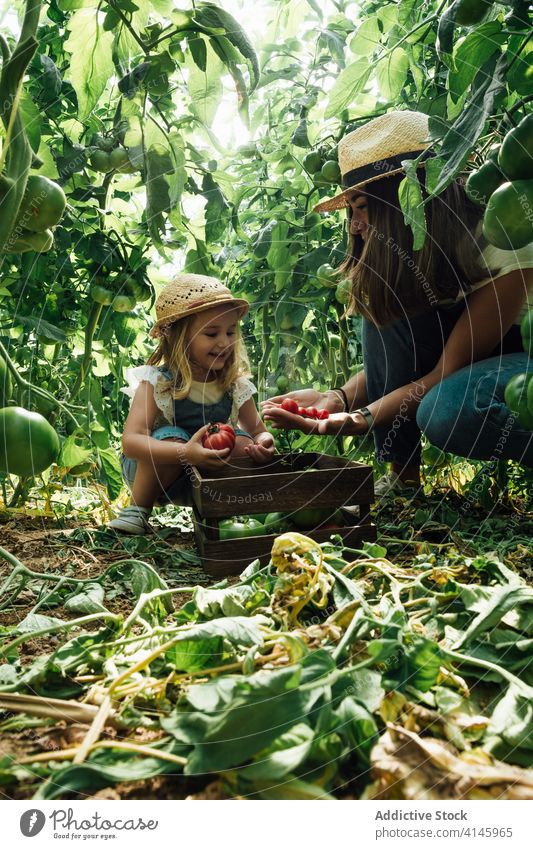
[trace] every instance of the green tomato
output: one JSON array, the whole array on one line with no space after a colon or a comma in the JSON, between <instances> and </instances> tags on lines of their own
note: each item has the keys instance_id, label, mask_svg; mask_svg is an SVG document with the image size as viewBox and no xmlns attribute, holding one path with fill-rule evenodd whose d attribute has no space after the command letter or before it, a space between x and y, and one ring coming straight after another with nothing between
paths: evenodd
<instances>
[{"instance_id":1,"label":"green tomato","mask_svg":"<svg viewBox=\"0 0 533 849\"><path fill-rule=\"evenodd\" d=\"M533 178L533 114L529 114L521 120L517 127L506 134L500 149L498 159L498 165L509 180L528 180Z\"/></svg>"},{"instance_id":2,"label":"green tomato","mask_svg":"<svg viewBox=\"0 0 533 849\"><path fill-rule=\"evenodd\" d=\"M335 160L329 160L324 163L321 169L321 176L330 183L338 183L341 177L341 173L340 168L338 164Z\"/></svg>"},{"instance_id":3,"label":"green tomato","mask_svg":"<svg viewBox=\"0 0 533 849\"><path fill-rule=\"evenodd\" d=\"M322 164L322 158L321 154L317 151L311 151L307 153L303 160L303 165L307 172L311 174L315 174L321 170Z\"/></svg>"},{"instance_id":4,"label":"green tomato","mask_svg":"<svg viewBox=\"0 0 533 849\"><path fill-rule=\"evenodd\" d=\"M347 305L350 301L352 285L350 280L346 279L340 282L337 286L335 292L335 297L338 303L343 305Z\"/></svg>"},{"instance_id":5,"label":"green tomato","mask_svg":"<svg viewBox=\"0 0 533 849\"><path fill-rule=\"evenodd\" d=\"M27 477L39 474L50 466L57 458L60 448L59 436L54 429L44 417L38 413L31 412L21 407L8 407L0 410L0 470L22 477Z\"/></svg>"},{"instance_id":6,"label":"green tomato","mask_svg":"<svg viewBox=\"0 0 533 849\"><path fill-rule=\"evenodd\" d=\"M8 242L10 250L18 252L26 252L32 250L40 253L49 251L53 245L53 232L48 229L43 231L35 232L24 230L21 231L14 242Z\"/></svg>"},{"instance_id":7,"label":"green tomato","mask_svg":"<svg viewBox=\"0 0 533 849\"><path fill-rule=\"evenodd\" d=\"M264 524L267 534L276 534L284 532L289 527L289 522L285 513L281 512L272 512L267 514L264 520Z\"/></svg>"},{"instance_id":8,"label":"green tomato","mask_svg":"<svg viewBox=\"0 0 533 849\"><path fill-rule=\"evenodd\" d=\"M219 536L220 540L224 540L238 538L243 538L263 535L267 532L265 526L255 518L251 516L239 516L228 519L219 522Z\"/></svg>"},{"instance_id":9,"label":"green tomato","mask_svg":"<svg viewBox=\"0 0 533 849\"><path fill-rule=\"evenodd\" d=\"M533 241L533 225L531 219L531 211L533 207L533 179L505 182L493 192L489 199L485 212L483 222L483 234L490 243L501 249L506 250L518 249L524 247Z\"/></svg>"},{"instance_id":10,"label":"green tomato","mask_svg":"<svg viewBox=\"0 0 533 849\"><path fill-rule=\"evenodd\" d=\"M93 300L97 303L107 306L111 305L115 296L111 290L104 286L99 284L91 285L90 294Z\"/></svg>"},{"instance_id":11,"label":"green tomato","mask_svg":"<svg viewBox=\"0 0 533 849\"><path fill-rule=\"evenodd\" d=\"M134 309L136 302L135 298L133 296L125 295L116 295L113 299L111 305L113 310L117 312L128 312Z\"/></svg>"},{"instance_id":12,"label":"green tomato","mask_svg":"<svg viewBox=\"0 0 533 849\"><path fill-rule=\"evenodd\" d=\"M504 175L496 164L492 160L487 160L478 170L471 173L468 178L465 188L467 196L475 203L482 205L487 203L490 196L506 179Z\"/></svg>"},{"instance_id":13,"label":"green tomato","mask_svg":"<svg viewBox=\"0 0 533 849\"><path fill-rule=\"evenodd\" d=\"M314 528L328 521L332 521L337 511L327 508L304 508L290 513L290 518L298 528L304 530Z\"/></svg>"},{"instance_id":14,"label":"green tomato","mask_svg":"<svg viewBox=\"0 0 533 849\"><path fill-rule=\"evenodd\" d=\"M35 232L43 232L58 224L64 213L66 206L66 197L61 187L55 182L41 175L29 175L17 218L17 223L28 230ZM49 248L40 248L40 250L48 250Z\"/></svg>"},{"instance_id":15,"label":"green tomato","mask_svg":"<svg viewBox=\"0 0 533 849\"><path fill-rule=\"evenodd\" d=\"M328 263L322 263L317 270L317 278L321 284L329 288L336 288L338 283L338 276L336 270Z\"/></svg>"},{"instance_id":16,"label":"green tomato","mask_svg":"<svg viewBox=\"0 0 533 849\"><path fill-rule=\"evenodd\" d=\"M460 0L455 15L455 22L462 26L472 26L481 22L488 12L492 4L492 0Z\"/></svg>"},{"instance_id":17,"label":"green tomato","mask_svg":"<svg viewBox=\"0 0 533 849\"><path fill-rule=\"evenodd\" d=\"M11 376L6 363L0 354L0 408L4 407L9 399L10 400L12 396L12 383Z\"/></svg>"},{"instance_id":18,"label":"green tomato","mask_svg":"<svg viewBox=\"0 0 533 849\"><path fill-rule=\"evenodd\" d=\"M524 316L521 322L521 333L524 350L531 356L533 356L533 309L530 309Z\"/></svg>"},{"instance_id":19,"label":"green tomato","mask_svg":"<svg viewBox=\"0 0 533 849\"><path fill-rule=\"evenodd\" d=\"M276 381L276 387L278 392L283 393L287 391L289 387L289 381L286 375L280 375Z\"/></svg>"},{"instance_id":20,"label":"green tomato","mask_svg":"<svg viewBox=\"0 0 533 849\"><path fill-rule=\"evenodd\" d=\"M92 169L96 171L106 173L112 170L112 166L110 160L110 154L107 152L99 149L92 152L90 158L90 164Z\"/></svg>"}]
</instances>

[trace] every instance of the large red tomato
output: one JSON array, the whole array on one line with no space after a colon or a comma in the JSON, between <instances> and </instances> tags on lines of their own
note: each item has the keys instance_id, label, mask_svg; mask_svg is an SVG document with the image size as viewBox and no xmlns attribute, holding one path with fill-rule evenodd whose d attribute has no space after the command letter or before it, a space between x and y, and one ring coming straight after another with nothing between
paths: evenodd
<instances>
[{"instance_id":1,"label":"large red tomato","mask_svg":"<svg viewBox=\"0 0 533 849\"><path fill-rule=\"evenodd\" d=\"M222 423L210 424L202 439L202 444L204 448L215 450L222 450L228 448L233 449L236 439L236 435L234 429L229 425Z\"/></svg>"}]
</instances>

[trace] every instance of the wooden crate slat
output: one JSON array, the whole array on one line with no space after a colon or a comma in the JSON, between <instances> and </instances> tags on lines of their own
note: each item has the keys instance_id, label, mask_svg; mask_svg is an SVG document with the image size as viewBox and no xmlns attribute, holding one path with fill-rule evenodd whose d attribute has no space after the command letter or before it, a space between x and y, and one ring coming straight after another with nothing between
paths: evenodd
<instances>
[{"instance_id":1,"label":"wooden crate slat","mask_svg":"<svg viewBox=\"0 0 533 849\"><path fill-rule=\"evenodd\" d=\"M208 539L202 529L198 516L195 511L194 520L196 541L205 571L214 576L236 575L243 571L253 560L259 558L263 564L268 562L273 543L277 535L258 536L240 539L220 540ZM345 544L351 547L358 546L363 540L376 540L376 530L375 525L369 523L342 527L334 531L330 529L319 529L301 532L318 542L328 541L332 533L340 534Z\"/></svg>"},{"instance_id":2,"label":"wooden crate slat","mask_svg":"<svg viewBox=\"0 0 533 849\"><path fill-rule=\"evenodd\" d=\"M293 471L290 467L282 465L286 455L278 455L272 463L259 466L247 459L235 460L231 466L214 475L204 478L199 470L193 466L193 501L200 514L207 518L220 518L244 513L249 514L274 510L287 511L309 506L335 508L345 504L361 503L370 504L373 499L373 480L371 467L341 458L311 453L295 455L295 464L301 468L302 464L309 463L311 467L306 471Z\"/></svg>"}]
</instances>

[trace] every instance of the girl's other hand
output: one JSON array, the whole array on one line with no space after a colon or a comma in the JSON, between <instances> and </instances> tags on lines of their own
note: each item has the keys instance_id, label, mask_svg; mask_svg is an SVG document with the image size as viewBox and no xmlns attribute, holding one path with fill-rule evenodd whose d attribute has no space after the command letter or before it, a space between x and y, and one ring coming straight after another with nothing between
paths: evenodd
<instances>
[{"instance_id":1,"label":"girl's other hand","mask_svg":"<svg viewBox=\"0 0 533 849\"><path fill-rule=\"evenodd\" d=\"M225 464L231 453L231 449L227 448L220 450L216 450L204 448L202 444L202 439L208 429L209 425L205 425L197 431L183 447L181 454L184 463L196 466L201 469L212 470L221 469Z\"/></svg>"},{"instance_id":2,"label":"girl's other hand","mask_svg":"<svg viewBox=\"0 0 533 849\"><path fill-rule=\"evenodd\" d=\"M261 464L269 462L275 454L275 444L273 436L267 432L262 432L254 442L246 446L244 450L249 457L257 464Z\"/></svg>"}]
</instances>

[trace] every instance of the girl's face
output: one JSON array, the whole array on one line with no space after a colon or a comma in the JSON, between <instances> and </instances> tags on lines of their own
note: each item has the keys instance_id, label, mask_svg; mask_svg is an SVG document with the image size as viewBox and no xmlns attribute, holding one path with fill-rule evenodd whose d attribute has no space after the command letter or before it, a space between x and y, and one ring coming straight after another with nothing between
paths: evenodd
<instances>
[{"instance_id":1,"label":"girl's face","mask_svg":"<svg viewBox=\"0 0 533 849\"><path fill-rule=\"evenodd\" d=\"M200 313L193 318L190 328L190 335L187 350L194 379L205 379L209 373L218 372L222 369L233 351L239 318L239 309L229 304L213 308Z\"/></svg>"},{"instance_id":2,"label":"girl's face","mask_svg":"<svg viewBox=\"0 0 533 849\"><path fill-rule=\"evenodd\" d=\"M349 220L350 235L360 235L365 241L368 230L368 222L367 199L365 194L360 191L355 191L348 196L348 201L351 212L351 216Z\"/></svg>"}]
</instances>

